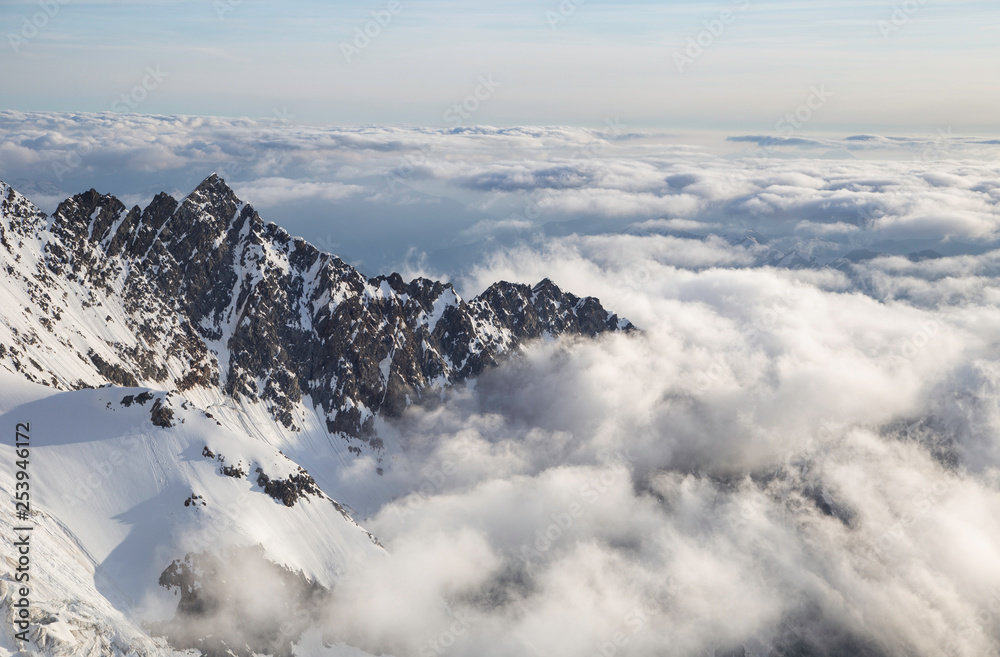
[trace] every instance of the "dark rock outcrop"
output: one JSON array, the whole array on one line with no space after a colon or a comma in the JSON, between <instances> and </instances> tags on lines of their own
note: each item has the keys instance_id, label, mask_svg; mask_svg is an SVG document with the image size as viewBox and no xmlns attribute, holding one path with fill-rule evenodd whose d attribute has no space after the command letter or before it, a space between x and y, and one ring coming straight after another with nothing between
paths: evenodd
<instances>
[{"instance_id":1,"label":"dark rock outcrop","mask_svg":"<svg viewBox=\"0 0 1000 657\"><path fill-rule=\"evenodd\" d=\"M165 637L175 649L198 650L207 657L250 657L254 655L272 655L276 657L292 657L296 652L293 647L307 627L320 619L330 595L329 590L302 575L267 560L262 547L234 547L213 552L193 553L171 563L159 577L160 586L180 594L180 599L174 620L151 624L152 635ZM245 585L252 578L253 586Z\"/></svg>"},{"instance_id":2,"label":"dark rock outcrop","mask_svg":"<svg viewBox=\"0 0 1000 657\"><path fill-rule=\"evenodd\" d=\"M293 507L298 500L307 498L307 496L325 497L312 477L305 470L300 467L298 472L290 475L285 479L270 479L259 466L256 470L258 474L256 483L268 495L288 507Z\"/></svg>"},{"instance_id":3,"label":"dark rock outcrop","mask_svg":"<svg viewBox=\"0 0 1000 657\"><path fill-rule=\"evenodd\" d=\"M174 414L173 410L168 405L164 404L162 399L157 399L154 403L151 409L151 420L154 425L163 428L169 428L174 426L172 421Z\"/></svg>"}]
</instances>

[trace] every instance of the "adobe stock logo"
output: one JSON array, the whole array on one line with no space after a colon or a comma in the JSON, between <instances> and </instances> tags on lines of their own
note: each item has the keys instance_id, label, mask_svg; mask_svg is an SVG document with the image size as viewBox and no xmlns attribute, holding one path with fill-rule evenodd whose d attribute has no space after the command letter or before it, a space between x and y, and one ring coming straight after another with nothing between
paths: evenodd
<instances>
[{"instance_id":1,"label":"adobe stock logo","mask_svg":"<svg viewBox=\"0 0 1000 657\"><path fill-rule=\"evenodd\" d=\"M374 39L378 38L382 33L392 22L394 17L402 11L402 5L400 0L389 0L384 9L369 12L372 18L362 26L355 27L353 42L340 42L340 48L345 60L349 64L367 48L371 45Z\"/></svg>"},{"instance_id":2,"label":"adobe stock logo","mask_svg":"<svg viewBox=\"0 0 1000 657\"><path fill-rule=\"evenodd\" d=\"M136 85L128 92L123 94L111 104L111 110L117 112L125 112L134 111L148 97L149 93L157 89L165 78L169 77L169 73L161 70L160 65L145 68L146 74L142 79L141 83Z\"/></svg>"},{"instance_id":3,"label":"adobe stock logo","mask_svg":"<svg viewBox=\"0 0 1000 657\"><path fill-rule=\"evenodd\" d=\"M927 0L907 0L899 5L894 4L892 14L888 20L881 20L877 21L877 27L882 36L885 41L889 41L892 34L896 33L909 22L912 17L919 13L926 1Z\"/></svg>"},{"instance_id":4,"label":"adobe stock logo","mask_svg":"<svg viewBox=\"0 0 1000 657\"><path fill-rule=\"evenodd\" d=\"M559 25L567 20L575 14L580 5L584 4L587 0L562 0L555 11L551 10L546 11L545 16L551 30L556 30Z\"/></svg>"},{"instance_id":5,"label":"adobe stock logo","mask_svg":"<svg viewBox=\"0 0 1000 657\"><path fill-rule=\"evenodd\" d=\"M792 112L787 113L783 118L777 121L774 129L780 134L790 136L794 134L813 118L814 114L825 106L834 93L826 90L824 83L820 85L811 87L810 94L806 101Z\"/></svg>"},{"instance_id":6,"label":"adobe stock logo","mask_svg":"<svg viewBox=\"0 0 1000 657\"><path fill-rule=\"evenodd\" d=\"M474 90L459 103L455 103L442 114L442 119L454 128L460 127L465 119L470 118L480 107L482 103L492 97L501 84L493 79L493 74L478 77L478 83Z\"/></svg>"},{"instance_id":7,"label":"adobe stock logo","mask_svg":"<svg viewBox=\"0 0 1000 657\"><path fill-rule=\"evenodd\" d=\"M731 9L723 9L719 13L717 18L701 21L704 29L693 36L688 37L686 46L683 51L674 51L673 60L678 73L684 73L686 68L691 65L698 59L722 37L729 26L736 22L738 16L737 12ZM738 11L745 11L751 7L751 0L731 0Z\"/></svg>"},{"instance_id":8,"label":"adobe stock logo","mask_svg":"<svg viewBox=\"0 0 1000 657\"><path fill-rule=\"evenodd\" d=\"M220 21L225 19L225 15L236 10L236 8L242 5L244 0L214 0L213 6Z\"/></svg>"},{"instance_id":9,"label":"adobe stock logo","mask_svg":"<svg viewBox=\"0 0 1000 657\"><path fill-rule=\"evenodd\" d=\"M40 10L35 12L30 19L26 16L22 16L22 25L19 33L7 33L8 40L15 54L20 54L21 48L40 33L59 12L62 5L68 4L69 0L39 0L37 4Z\"/></svg>"}]
</instances>

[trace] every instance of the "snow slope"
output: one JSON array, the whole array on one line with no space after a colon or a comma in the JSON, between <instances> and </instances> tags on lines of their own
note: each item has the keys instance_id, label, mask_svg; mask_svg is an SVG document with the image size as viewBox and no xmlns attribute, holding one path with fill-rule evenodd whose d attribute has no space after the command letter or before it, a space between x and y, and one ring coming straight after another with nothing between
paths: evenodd
<instances>
[{"instance_id":1,"label":"snow slope","mask_svg":"<svg viewBox=\"0 0 1000 657\"><path fill-rule=\"evenodd\" d=\"M141 624L172 617L177 597L156 583L167 565L189 553L228 547L262 545L267 559L331 588L354 560L385 551L326 495L306 494L290 507L270 496L256 482L258 467L273 481L298 473L298 466L265 441L251 439L220 424L185 399L164 392L110 387L59 393L0 371L0 425L10 434L0 450L0 495L13 500L15 456L12 444L17 423L29 423L32 448L29 463L34 528L31 538L31 599L32 621L32 645L26 648L54 655L173 654L162 640L149 639ZM2 608L6 619L0 639L0 655L14 653L10 617L15 589L11 581L16 556L12 541L3 541L0 546L5 564ZM14 535L13 503L0 504L0 529L6 538ZM172 427L155 426L150 415L157 401L173 412ZM246 474L237 477L222 474L223 466L232 466ZM135 402L145 392L150 398ZM188 507L184 502L199 495Z\"/></svg>"}]
</instances>

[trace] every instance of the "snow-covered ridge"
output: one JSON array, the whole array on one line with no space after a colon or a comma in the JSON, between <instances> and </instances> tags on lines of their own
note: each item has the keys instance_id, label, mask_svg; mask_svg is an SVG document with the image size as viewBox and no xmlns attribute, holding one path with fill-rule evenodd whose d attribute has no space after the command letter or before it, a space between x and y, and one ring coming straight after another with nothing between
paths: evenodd
<instances>
[{"instance_id":1,"label":"snow-covered ridge","mask_svg":"<svg viewBox=\"0 0 1000 657\"><path fill-rule=\"evenodd\" d=\"M449 284L419 278L407 283L397 274L368 279L336 256L323 252L260 217L214 174L180 202L161 193L145 209L125 207L119 200L92 190L64 201L50 218L5 186L4 247L0 252L8 283L0 294L4 307L14 309L0 319L0 364L32 380L64 390L107 384L186 390L198 387L218 389L231 398L263 402L283 426L296 431L295 408L306 395L322 412L329 432L360 442L363 451L380 451L372 426L375 414L391 416L444 385L473 377L530 339L567 333L590 335L633 328L630 323L605 310L597 299L568 295L547 279L533 288L502 281L466 303Z\"/></svg>"},{"instance_id":2,"label":"snow-covered ridge","mask_svg":"<svg viewBox=\"0 0 1000 657\"><path fill-rule=\"evenodd\" d=\"M171 655L175 652L150 624L175 618L178 591L161 585L163 573L173 564L200 554L215 554L229 549L258 550L263 563L329 590L356 562L385 555L377 541L346 514L343 507L319 490L303 468L263 440L254 440L175 393L141 388L108 387L59 393L5 372L0 373L0 419L9 424L24 423L30 428L31 448L29 463L32 516L16 520L9 504L0 507L0 528L8 538L20 533L13 528L30 524L30 579L18 583L14 577L19 555L13 540L1 542L0 558L11 567L0 578L0 611L6 620L0 634L0 656L20 650L51 655ZM13 634L12 617L22 584L30 587L30 621L26 644ZM13 499L16 481L13 448L5 443L0 468L0 495ZM273 491L274 483L300 489L283 499ZM281 429L273 424L259 429L277 434Z\"/></svg>"}]
</instances>

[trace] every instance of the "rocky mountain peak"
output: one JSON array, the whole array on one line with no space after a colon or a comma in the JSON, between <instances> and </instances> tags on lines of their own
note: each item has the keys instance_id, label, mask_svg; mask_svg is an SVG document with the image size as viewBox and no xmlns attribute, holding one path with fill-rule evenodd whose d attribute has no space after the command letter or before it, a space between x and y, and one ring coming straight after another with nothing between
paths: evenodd
<instances>
[{"instance_id":1,"label":"rocky mountain peak","mask_svg":"<svg viewBox=\"0 0 1000 657\"><path fill-rule=\"evenodd\" d=\"M328 430L377 454L382 448L372 425L376 415L391 417L449 385L473 377L515 352L526 340L570 334L590 336L635 328L604 308L597 299L568 294L547 278L532 286L500 281L472 300L463 300L450 283L418 278L407 282L397 273L368 279L348 264L263 220L215 173L179 202L167 194L158 194L146 208L128 208L116 198L91 190L64 201L50 221L51 230L43 235L45 276L39 277L29 257L10 244L0 257L23 270L22 285L34 285L33 296L48 309L46 318L26 314L30 327L0 324L1 365L60 388L112 383L186 389L200 386L219 389L228 396L263 404L278 422L294 431L297 405L308 399L325 419ZM45 216L7 192L4 196L4 213L24 223ZM109 328L43 348L40 333L71 334L77 325ZM86 363L64 372L59 362Z\"/></svg>"},{"instance_id":2,"label":"rocky mountain peak","mask_svg":"<svg viewBox=\"0 0 1000 657\"><path fill-rule=\"evenodd\" d=\"M228 185L223 178L214 173L202 181L181 203L180 212L189 207L192 217L204 220L211 219L235 219L238 211L245 205Z\"/></svg>"},{"instance_id":3,"label":"rocky mountain peak","mask_svg":"<svg viewBox=\"0 0 1000 657\"><path fill-rule=\"evenodd\" d=\"M0 180L0 243L5 247L10 248L8 240L16 235L23 237L38 231L46 219L45 215L39 210L25 197L4 182Z\"/></svg>"},{"instance_id":4,"label":"rocky mountain peak","mask_svg":"<svg viewBox=\"0 0 1000 657\"><path fill-rule=\"evenodd\" d=\"M102 241L118 223L127 209L124 204L112 195L102 194L94 189L74 196L62 202L53 215L52 230L66 239Z\"/></svg>"},{"instance_id":5,"label":"rocky mountain peak","mask_svg":"<svg viewBox=\"0 0 1000 657\"><path fill-rule=\"evenodd\" d=\"M212 172L192 191L192 196L200 194L213 193L224 194L235 194L232 190L221 176L216 172Z\"/></svg>"},{"instance_id":6,"label":"rocky mountain peak","mask_svg":"<svg viewBox=\"0 0 1000 657\"><path fill-rule=\"evenodd\" d=\"M532 292L536 294L546 292L551 293L559 289L557 285L550 279L546 277L537 283L536 285L532 287Z\"/></svg>"}]
</instances>

